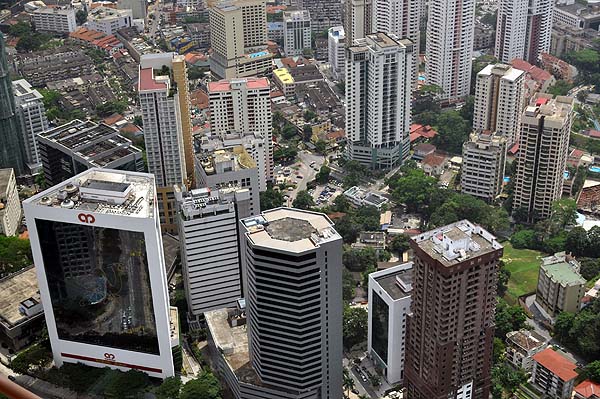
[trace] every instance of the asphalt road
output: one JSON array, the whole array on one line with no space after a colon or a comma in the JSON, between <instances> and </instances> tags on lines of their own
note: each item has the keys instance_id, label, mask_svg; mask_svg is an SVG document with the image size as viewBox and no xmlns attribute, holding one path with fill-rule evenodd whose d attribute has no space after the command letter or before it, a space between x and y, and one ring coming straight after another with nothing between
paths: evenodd
<instances>
[{"instance_id":1,"label":"asphalt road","mask_svg":"<svg viewBox=\"0 0 600 399\"><path fill-rule=\"evenodd\" d=\"M300 165L297 171L292 168L292 174L290 175L295 182L296 186L293 191L288 191L283 193L289 197L286 205L290 207L296 196L299 191L307 189L307 183L314 179L318 171L325 160L324 156L312 153L305 150L303 150L298 153L299 160L289 167ZM310 167L310 163L314 161L317 171ZM297 179L295 175L302 175L302 179Z\"/></svg>"},{"instance_id":2,"label":"asphalt road","mask_svg":"<svg viewBox=\"0 0 600 399\"><path fill-rule=\"evenodd\" d=\"M378 398L377 393L373 389L369 382L364 382L360 376L357 365L352 365L354 366L350 369L350 373L353 378L355 382L356 389L358 390L360 394L366 394L373 398Z\"/></svg>"}]
</instances>

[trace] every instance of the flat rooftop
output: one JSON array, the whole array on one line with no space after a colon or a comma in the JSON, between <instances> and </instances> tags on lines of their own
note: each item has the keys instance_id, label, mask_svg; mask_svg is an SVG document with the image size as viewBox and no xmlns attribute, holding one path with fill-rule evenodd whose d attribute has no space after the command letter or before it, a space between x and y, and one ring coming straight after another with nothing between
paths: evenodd
<instances>
[{"instance_id":1,"label":"flat rooftop","mask_svg":"<svg viewBox=\"0 0 600 399\"><path fill-rule=\"evenodd\" d=\"M410 296L412 291L413 272L411 267L408 269L400 270L375 278L375 280L381 287L392 299L397 300Z\"/></svg>"},{"instance_id":2,"label":"flat rooftop","mask_svg":"<svg viewBox=\"0 0 600 399\"><path fill-rule=\"evenodd\" d=\"M238 79L226 80L222 80L215 82L208 82L208 90L209 94L216 92L228 92L232 90L232 85L235 86L236 84L245 83L246 89L270 89L270 85L267 78L242 78Z\"/></svg>"},{"instance_id":3,"label":"flat rooftop","mask_svg":"<svg viewBox=\"0 0 600 399\"><path fill-rule=\"evenodd\" d=\"M495 251L501 249L502 245L497 241L495 237L480 226L474 224L465 219L412 237L413 242L433 259L438 261L443 265L449 267L456 265L474 257L478 257Z\"/></svg>"},{"instance_id":4,"label":"flat rooftop","mask_svg":"<svg viewBox=\"0 0 600 399\"><path fill-rule=\"evenodd\" d=\"M252 366L251 368L248 344L247 325L231 327L228 320L228 309L220 309L204 313L208 328L215 345L223 357L237 377L239 381L256 385L260 385L260 381Z\"/></svg>"},{"instance_id":5,"label":"flat rooftop","mask_svg":"<svg viewBox=\"0 0 600 399\"><path fill-rule=\"evenodd\" d=\"M520 330L507 333L507 339L511 342L523 349L528 351L546 345L547 340L539 334L534 331L524 330Z\"/></svg>"},{"instance_id":6,"label":"flat rooftop","mask_svg":"<svg viewBox=\"0 0 600 399\"><path fill-rule=\"evenodd\" d=\"M561 263L546 264L542 264L541 268L550 279L560 284L569 286L574 285L582 285L586 283L586 280L582 278L582 276L575 272L570 264L566 262L559 262Z\"/></svg>"},{"instance_id":7,"label":"flat rooftop","mask_svg":"<svg viewBox=\"0 0 600 399\"><path fill-rule=\"evenodd\" d=\"M38 286L35 267L32 266L15 274L6 277L0 281L0 322L8 325L8 327L12 327L29 318L19 311L19 307L20 303L30 298L32 298L39 303L41 302Z\"/></svg>"},{"instance_id":8,"label":"flat rooftop","mask_svg":"<svg viewBox=\"0 0 600 399\"><path fill-rule=\"evenodd\" d=\"M334 228L333 224L329 218L323 214L290 208L278 208L264 212L260 215L243 219L242 223L246 229L246 234L254 245L295 253L299 253L317 248L322 243L333 241L341 238Z\"/></svg>"},{"instance_id":9,"label":"flat rooftop","mask_svg":"<svg viewBox=\"0 0 600 399\"><path fill-rule=\"evenodd\" d=\"M23 203L31 203L41 207L50 207L68 209L77 209L90 212L109 214L114 214L133 217L152 218L154 214L155 182L152 174L93 168L86 171L70 179L44 191L28 199ZM80 191L84 190L89 193L84 197Z\"/></svg>"},{"instance_id":10,"label":"flat rooftop","mask_svg":"<svg viewBox=\"0 0 600 399\"><path fill-rule=\"evenodd\" d=\"M63 125L39 134L41 141L54 147L65 153L77 156L82 159L82 162L86 162L91 166L100 167L113 166L111 163L130 156L142 158L141 150L134 146L131 141L120 135L119 131L103 123L98 124L89 121L74 120Z\"/></svg>"}]
</instances>

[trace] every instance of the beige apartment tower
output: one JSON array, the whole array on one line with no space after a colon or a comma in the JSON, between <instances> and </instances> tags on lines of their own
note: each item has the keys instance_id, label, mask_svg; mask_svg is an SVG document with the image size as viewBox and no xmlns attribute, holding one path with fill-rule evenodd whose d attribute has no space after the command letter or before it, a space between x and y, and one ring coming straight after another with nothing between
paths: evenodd
<instances>
[{"instance_id":1,"label":"beige apartment tower","mask_svg":"<svg viewBox=\"0 0 600 399\"><path fill-rule=\"evenodd\" d=\"M272 54L267 51L267 31L266 0L232 0L211 3L209 11L212 55L210 61L211 72L216 78L227 79L263 75L271 69Z\"/></svg>"},{"instance_id":2,"label":"beige apartment tower","mask_svg":"<svg viewBox=\"0 0 600 399\"><path fill-rule=\"evenodd\" d=\"M473 120L473 126L476 131L491 131L505 137L509 147L518 141L518 135L524 102L524 71L512 67L504 64L490 64L477 74L476 83L475 100Z\"/></svg>"},{"instance_id":3,"label":"beige apartment tower","mask_svg":"<svg viewBox=\"0 0 600 399\"><path fill-rule=\"evenodd\" d=\"M522 116L513 206L513 214L527 214L527 221L531 222L550 217L552 209L552 203L560 198L562 191L572 121L574 98L562 96L554 98L548 94L536 94L526 108Z\"/></svg>"},{"instance_id":4,"label":"beige apartment tower","mask_svg":"<svg viewBox=\"0 0 600 399\"><path fill-rule=\"evenodd\" d=\"M463 160L461 176L461 191L489 202L491 202L501 193L505 168L506 152L506 139L501 135L492 133L488 131L478 133L473 131L469 140L463 144Z\"/></svg>"},{"instance_id":5,"label":"beige apartment tower","mask_svg":"<svg viewBox=\"0 0 600 399\"><path fill-rule=\"evenodd\" d=\"M372 10L373 12L372 0L347 0L345 3L345 13L344 28L346 39L346 46L352 46L354 41L354 40L363 38L372 32Z\"/></svg>"}]
</instances>

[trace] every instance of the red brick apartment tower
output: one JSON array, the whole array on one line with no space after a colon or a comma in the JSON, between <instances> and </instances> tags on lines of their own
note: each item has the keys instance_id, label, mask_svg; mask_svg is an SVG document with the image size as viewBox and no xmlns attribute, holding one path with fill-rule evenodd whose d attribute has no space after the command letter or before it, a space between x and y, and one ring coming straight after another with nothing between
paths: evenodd
<instances>
[{"instance_id":1,"label":"red brick apartment tower","mask_svg":"<svg viewBox=\"0 0 600 399\"><path fill-rule=\"evenodd\" d=\"M464 220L413 237L410 244L415 254L413 290L407 344L406 380L410 399L489 399L490 378L494 325L493 321L496 304L496 291L498 264L504 249L488 231L466 220Z\"/></svg>"}]
</instances>

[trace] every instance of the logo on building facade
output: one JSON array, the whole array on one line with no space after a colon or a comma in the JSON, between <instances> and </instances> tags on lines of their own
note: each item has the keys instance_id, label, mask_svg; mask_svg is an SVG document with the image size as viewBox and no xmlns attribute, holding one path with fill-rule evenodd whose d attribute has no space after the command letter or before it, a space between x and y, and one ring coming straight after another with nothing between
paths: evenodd
<instances>
[{"instance_id":1,"label":"logo on building facade","mask_svg":"<svg viewBox=\"0 0 600 399\"><path fill-rule=\"evenodd\" d=\"M91 224L95 223L95 219L94 215L90 214L88 214L80 213L78 216L79 221L83 223L87 223Z\"/></svg>"}]
</instances>

